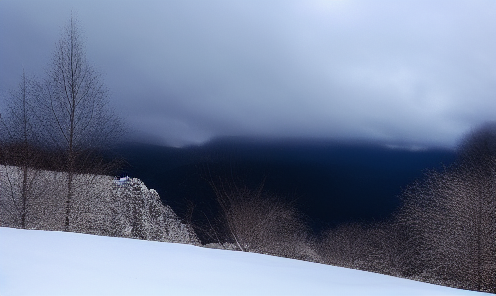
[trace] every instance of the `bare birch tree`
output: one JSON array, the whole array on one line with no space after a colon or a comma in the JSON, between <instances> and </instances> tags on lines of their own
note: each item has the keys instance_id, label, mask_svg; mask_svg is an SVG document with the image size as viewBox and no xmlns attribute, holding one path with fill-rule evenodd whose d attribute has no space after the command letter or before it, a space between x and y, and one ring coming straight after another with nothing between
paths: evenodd
<instances>
[{"instance_id":1,"label":"bare birch tree","mask_svg":"<svg viewBox=\"0 0 496 296\"><path fill-rule=\"evenodd\" d=\"M45 130L52 141L54 148L64 152L65 156L65 165L64 169L67 173L67 183L65 230L70 230L71 204L75 188L74 175L82 170L95 165L95 159L91 156L93 152L111 145L122 133L122 123L109 108L108 103L109 94L101 79L100 75L92 68L86 59L83 38L76 19L72 17L65 28L55 50L48 74L44 95L44 102L46 115Z\"/></svg>"}]
</instances>

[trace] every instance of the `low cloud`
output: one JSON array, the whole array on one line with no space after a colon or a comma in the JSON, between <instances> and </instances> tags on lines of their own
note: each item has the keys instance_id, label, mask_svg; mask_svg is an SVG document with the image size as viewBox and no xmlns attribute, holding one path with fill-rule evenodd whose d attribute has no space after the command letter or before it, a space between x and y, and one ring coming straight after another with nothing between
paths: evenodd
<instances>
[{"instance_id":1,"label":"low cloud","mask_svg":"<svg viewBox=\"0 0 496 296\"><path fill-rule=\"evenodd\" d=\"M494 1L374 1L344 1L230 1L124 2L100 1L97 9L94 3L78 1L44 1L0 2L0 34L5 41L0 46L0 88L2 92L14 86L23 68L41 75L64 25L70 17L71 10L76 12L86 37L86 47L89 61L105 75L105 81L112 94L112 103L138 134L158 143L178 146L203 142L213 137L226 136L298 137L351 139L355 138L378 140L390 145L431 146L453 147L460 136L474 126L496 117L496 5Z\"/></svg>"}]
</instances>

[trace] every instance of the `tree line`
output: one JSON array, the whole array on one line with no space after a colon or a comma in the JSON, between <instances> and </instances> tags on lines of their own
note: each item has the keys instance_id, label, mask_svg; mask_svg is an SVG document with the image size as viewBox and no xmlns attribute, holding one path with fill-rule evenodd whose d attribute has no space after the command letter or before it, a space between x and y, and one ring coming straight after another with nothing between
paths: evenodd
<instances>
[{"instance_id":1,"label":"tree line","mask_svg":"<svg viewBox=\"0 0 496 296\"><path fill-rule=\"evenodd\" d=\"M87 62L82 35L76 19L72 17L64 28L61 37L57 43L46 73L42 79L30 77L23 72L20 83L3 101L5 109L0 112L0 164L19 167L21 171L20 182L11 182L9 176L5 176L7 181L0 193L0 206L4 214L17 221L19 227L26 228L26 217L29 212L30 200L36 197L35 179L38 177L40 170L45 169L65 172L65 230L69 231L71 227L71 212L73 196L76 189L74 179L77 173L108 174L119 168L123 160L106 161L101 152L111 147L123 134L125 126L108 105L109 93L102 81L100 74ZM4 170L3 174L8 174L9 170ZM16 197L19 191L20 198Z\"/></svg>"}]
</instances>

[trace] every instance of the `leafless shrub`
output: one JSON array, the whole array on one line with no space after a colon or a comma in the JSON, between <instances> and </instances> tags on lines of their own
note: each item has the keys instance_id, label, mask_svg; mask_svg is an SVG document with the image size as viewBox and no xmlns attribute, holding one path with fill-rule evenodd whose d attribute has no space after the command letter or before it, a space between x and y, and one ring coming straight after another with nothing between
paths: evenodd
<instances>
[{"instance_id":1,"label":"leafless shrub","mask_svg":"<svg viewBox=\"0 0 496 296\"><path fill-rule=\"evenodd\" d=\"M398 275L402 266L401 262L402 258L402 251L399 250L397 233L392 224L383 222L383 223L364 224L356 223L345 223L329 229L322 233L319 241L317 250L324 263L339 266L394 275Z\"/></svg>"},{"instance_id":2,"label":"leafless shrub","mask_svg":"<svg viewBox=\"0 0 496 296\"><path fill-rule=\"evenodd\" d=\"M318 256L311 246L308 229L295 207L278 197L263 192L263 184L253 191L246 186L240 186L232 182L220 180L211 183L222 211L222 217L225 227L223 232L228 239L236 245L239 250L313 261L319 261Z\"/></svg>"}]
</instances>

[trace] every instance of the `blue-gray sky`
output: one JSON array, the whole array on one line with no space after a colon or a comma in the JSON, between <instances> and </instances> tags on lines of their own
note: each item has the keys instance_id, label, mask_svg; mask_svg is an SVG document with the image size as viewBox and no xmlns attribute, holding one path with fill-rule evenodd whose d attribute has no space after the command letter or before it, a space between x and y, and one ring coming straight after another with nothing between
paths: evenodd
<instances>
[{"instance_id":1,"label":"blue-gray sky","mask_svg":"<svg viewBox=\"0 0 496 296\"><path fill-rule=\"evenodd\" d=\"M496 0L457 1L384 1L354 0L314 1L253 1L178 1L28 1L0 0L0 96L18 84L22 71L42 77L65 25L73 12L78 18L86 39L87 59L103 76L111 94L110 101L116 110L137 133L156 143L178 146L205 142L213 137L232 136L350 139L381 141L386 144L414 147L453 146L464 133L479 124L496 118Z\"/></svg>"}]
</instances>

